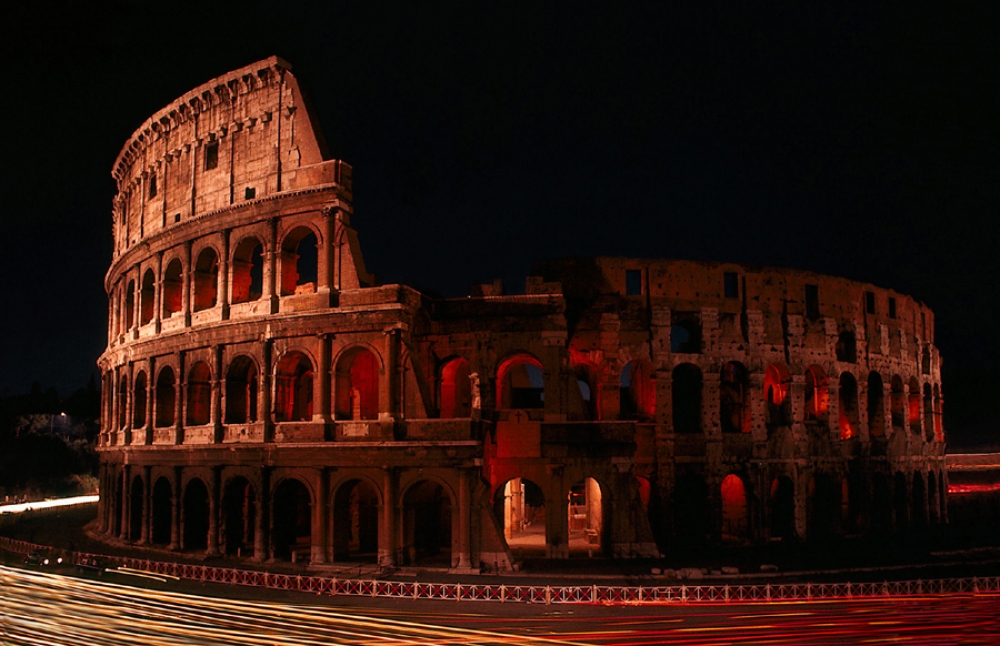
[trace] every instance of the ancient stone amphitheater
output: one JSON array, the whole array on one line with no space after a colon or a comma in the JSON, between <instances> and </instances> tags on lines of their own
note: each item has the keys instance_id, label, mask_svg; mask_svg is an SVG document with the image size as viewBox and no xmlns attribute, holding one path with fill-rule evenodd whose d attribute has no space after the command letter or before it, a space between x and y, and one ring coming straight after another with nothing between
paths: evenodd
<instances>
[{"instance_id":1,"label":"ancient stone amphitheater","mask_svg":"<svg viewBox=\"0 0 1000 646\"><path fill-rule=\"evenodd\" d=\"M105 282L110 301L108 347L99 361L103 377L100 531L108 540L242 559L293 561L313 568L364 563L471 571L505 569L524 557L651 557L682 546L798 540L905 531L947 520L940 368L932 311L905 295L871 285L802 271L721 263L613 258L555 260L536 263L523 294L506 295L499 284L474 286L468 298L434 298L404 285L377 285L365 266L352 220L352 167L328 155L288 63L272 57L202 84L152 116L127 142L114 165L113 260Z\"/></svg>"}]
</instances>

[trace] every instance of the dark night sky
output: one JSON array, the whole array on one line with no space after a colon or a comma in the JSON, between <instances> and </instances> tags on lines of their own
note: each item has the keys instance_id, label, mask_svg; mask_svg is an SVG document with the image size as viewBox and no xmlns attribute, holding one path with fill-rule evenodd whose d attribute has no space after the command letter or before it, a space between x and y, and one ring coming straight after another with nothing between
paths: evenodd
<instances>
[{"instance_id":1,"label":"dark night sky","mask_svg":"<svg viewBox=\"0 0 1000 646\"><path fill-rule=\"evenodd\" d=\"M312 3L325 8L304 10L292 2L41 1L6 6L0 43L4 55L0 189L0 396L25 392L34 380L66 394L87 382L107 338L103 276L110 262L111 165L128 136L153 112L210 78L276 53L289 61L313 102L332 154L355 168L355 220L368 266L384 282L403 282L449 295L465 294L469 284L502 277L510 291L521 289L532 259L573 255L615 255L729 260L796 267L863 280L911 294L935 309L945 368L946 426L958 440L988 428L1000 350L1000 269L996 252L1000 95L1000 8L979 6L947 13L897 13L873 7L736 7L717 15L654 2L599 12L567 2L541 9L532 3L487 2L428 9L428 3Z\"/></svg>"}]
</instances>

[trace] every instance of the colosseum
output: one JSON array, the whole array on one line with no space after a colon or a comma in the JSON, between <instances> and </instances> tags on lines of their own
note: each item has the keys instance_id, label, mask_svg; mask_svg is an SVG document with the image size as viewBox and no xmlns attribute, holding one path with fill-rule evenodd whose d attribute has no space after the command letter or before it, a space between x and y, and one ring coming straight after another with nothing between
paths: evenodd
<instances>
[{"instance_id":1,"label":"colosseum","mask_svg":"<svg viewBox=\"0 0 1000 646\"><path fill-rule=\"evenodd\" d=\"M940 368L932 311L911 297L865 283L795 270L713 262L603 258L550 260L536 263L523 293L506 295L500 283L473 286L467 298L437 298L400 284L379 285L366 267L352 219L352 166L330 157L289 65L274 56L202 84L155 114L130 137L114 164L113 259L105 280L109 304L108 346L102 357L101 498L97 530L105 540L239 560L288 561L312 568L348 566L445 568L457 572L506 570L524 558L655 557L685 546L760 543L896 532L947 521Z\"/></svg>"}]
</instances>

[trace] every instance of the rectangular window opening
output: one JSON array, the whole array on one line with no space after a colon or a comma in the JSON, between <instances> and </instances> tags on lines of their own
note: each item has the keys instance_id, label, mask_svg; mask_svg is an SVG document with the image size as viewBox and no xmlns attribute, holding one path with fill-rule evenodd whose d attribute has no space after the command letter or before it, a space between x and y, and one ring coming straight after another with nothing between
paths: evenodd
<instances>
[{"instance_id":1,"label":"rectangular window opening","mask_svg":"<svg viewBox=\"0 0 1000 646\"><path fill-rule=\"evenodd\" d=\"M255 199L255 187L247 187L245 190L245 200L250 200Z\"/></svg>"},{"instance_id":2,"label":"rectangular window opening","mask_svg":"<svg viewBox=\"0 0 1000 646\"><path fill-rule=\"evenodd\" d=\"M738 274L734 272L724 272L724 294L725 298L739 298L739 285Z\"/></svg>"},{"instance_id":3,"label":"rectangular window opening","mask_svg":"<svg viewBox=\"0 0 1000 646\"><path fill-rule=\"evenodd\" d=\"M205 149L204 166L205 171L215 169L218 165L218 152L219 146L217 141L206 145Z\"/></svg>"},{"instance_id":4,"label":"rectangular window opening","mask_svg":"<svg viewBox=\"0 0 1000 646\"><path fill-rule=\"evenodd\" d=\"M176 223L180 222L181 218L181 214L180 213L176 213L174 217L174 222Z\"/></svg>"},{"instance_id":5,"label":"rectangular window opening","mask_svg":"<svg viewBox=\"0 0 1000 646\"><path fill-rule=\"evenodd\" d=\"M642 295L642 275L641 270L626 270L626 295Z\"/></svg>"},{"instance_id":6,"label":"rectangular window opening","mask_svg":"<svg viewBox=\"0 0 1000 646\"><path fill-rule=\"evenodd\" d=\"M890 319L896 319L896 299L893 297L889 297L888 302L888 315Z\"/></svg>"},{"instance_id":7,"label":"rectangular window opening","mask_svg":"<svg viewBox=\"0 0 1000 646\"><path fill-rule=\"evenodd\" d=\"M876 305L875 296L874 292L866 291L865 294L865 301L866 313L871 314L876 314Z\"/></svg>"},{"instance_id":8,"label":"rectangular window opening","mask_svg":"<svg viewBox=\"0 0 1000 646\"><path fill-rule=\"evenodd\" d=\"M156 197L157 193L157 187L156 174L150 176L148 186L148 199L152 199Z\"/></svg>"},{"instance_id":9,"label":"rectangular window opening","mask_svg":"<svg viewBox=\"0 0 1000 646\"><path fill-rule=\"evenodd\" d=\"M818 285L810 284L805 284L805 301L806 317L810 319L814 320L819 318L819 308Z\"/></svg>"}]
</instances>

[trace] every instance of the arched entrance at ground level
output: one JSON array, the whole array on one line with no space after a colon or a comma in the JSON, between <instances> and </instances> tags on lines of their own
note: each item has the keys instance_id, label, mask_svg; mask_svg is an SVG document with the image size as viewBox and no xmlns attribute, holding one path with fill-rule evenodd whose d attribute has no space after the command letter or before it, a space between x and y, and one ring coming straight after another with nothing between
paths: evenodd
<instances>
[{"instance_id":1,"label":"arched entrance at ground level","mask_svg":"<svg viewBox=\"0 0 1000 646\"><path fill-rule=\"evenodd\" d=\"M848 535L857 533L862 531L864 521L862 517L863 509L866 505L865 494L860 474L852 472L841 480L841 516L843 533Z\"/></svg>"},{"instance_id":2,"label":"arched entrance at ground level","mask_svg":"<svg viewBox=\"0 0 1000 646\"><path fill-rule=\"evenodd\" d=\"M379 502L377 492L369 482L358 478L344 483L338 489L333 499L333 552L335 560L345 560L376 561L378 556Z\"/></svg>"},{"instance_id":3,"label":"arched entrance at ground level","mask_svg":"<svg viewBox=\"0 0 1000 646\"><path fill-rule=\"evenodd\" d=\"M207 486L199 479L195 478L188 482L184 492L182 525L183 529L183 538L182 549L187 550L204 550L208 544L207 538L209 522L209 502Z\"/></svg>"},{"instance_id":4,"label":"arched entrance at ground level","mask_svg":"<svg viewBox=\"0 0 1000 646\"><path fill-rule=\"evenodd\" d=\"M872 477L872 500L873 504L872 521L872 528L875 533L884 535L890 533L892 526L892 503L887 476L883 473L875 473Z\"/></svg>"},{"instance_id":5,"label":"arched entrance at ground level","mask_svg":"<svg viewBox=\"0 0 1000 646\"><path fill-rule=\"evenodd\" d=\"M772 482L770 488L770 538L792 539L797 536L795 524L795 495L793 481L788 476L778 476Z\"/></svg>"},{"instance_id":6,"label":"arched entrance at ground level","mask_svg":"<svg viewBox=\"0 0 1000 646\"><path fill-rule=\"evenodd\" d=\"M142 527L144 498L143 493L144 487L142 478L138 476L133 478L130 490L130 505L129 507L130 513L128 539L132 541L140 540Z\"/></svg>"},{"instance_id":7,"label":"arched entrance at ground level","mask_svg":"<svg viewBox=\"0 0 1000 646\"><path fill-rule=\"evenodd\" d=\"M532 481L521 478L514 478L497 489L494 498L494 510L503 527L504 537L515 558L534 557L544 557L546 553L546 509L544 495L541 488Z\"/></svg>"},{"instance_id":8,"label":"arched entrance at ground level","mask_svg":"<svg viewBox=\"0 0 1000 646\"><path fill-rule=\"evenodd\" d=\"M729 474L723 480L721 484L722 512L722 523L721 532L723 541L744 542L750 539L749 524L749 508L747 502L746 489L742 478L735 474Z\"/></svg>"},{"instance_id":9,"label":"arched entrance at ground level","mask_svg":"<svg viewBox=\"0 0 1000 646\"><path fill-rule=\"evenodd\" d=\"M676 482L673 495L674 528L678 543L682 545L698 546L702 544L708 531L708 488L703 478L696 474L687 473L679 477Z\"/></svg>"},{"instance_id":10,"label":"arched entrance at ground level","mask_svg":"<svg viewBox=\"0 0 1000 646\"><path fill-rule=\"evenodd\" d=\"M897 472L894 478L892 499L893 497L894 523L894 527L897 532L903 531L909 527L909 505L906 476L901 472Z\"/></svg>"},{"instance_id":11,"label":"arched entrance at ground level","mask_svg":"<svg viewBox=\"0 0 1000 646\"><path fill-rule=\"evenodd\" d=\"M237 476L228 481L225 487L222 500L221 533L225 554L247 556L254 554L257 515L256 492L253 486L245 477Z\"/></svg>"},{"instance_id":12,"label":"arched entrance at ground level","mask_svg":"<svg viewBox=\"0 0 1000 646\"><path fill-rule=\"evenodd\" d=\"M311 497L307 488L302 482L292 478L282 481L276 488L273 496L272 533L273 557L298 562L308 560L311 554Z\"/></svg>"},{"instance_id":13,"label":"arched entrance at ground level","mask_svg":"<svg viewBox=\"0 0 1000 646\"><path fill-rule=\"evenodd\" d=\"M813 542L818 541L828 540L840 534L842 510L841 487L839 480L828 474L818 473L811 477L808 484L807 509L807 527L808 539Z\"/></svg>"},{"instance_id":14,"label":"arched entrance at ground level","mask_svg":"<svg viewBox=\"0 0 1000 646\"><path fill-rule=\"evenodd\" d=\"M608 527L605 523L605 518L610 519L609 500L599 483L593 478L588 477L571 486L568 495L568 545L570 556L588 556L606 551L611 542L607 539Z\"/></svg>"},{"instance_id":15,"label":"arched entrance at ground level","mask_svg":"<svg viewBox=\"0 0 1000 646\"><path fill-rule=\"evenodd\" d=\"M405 494L403 504L404 529L403 540L403 559L406 564L419 564L427 566L451 567L452 508L449 496L441 484L428 480L423 480L410 487Z\"/></svg>"},{"instance_id":16,"label":"arched entrance at ground level","mask_svg":"<svg viewBox=\"0 0 1000 646\"><path fill-rule=\"evenodd\" d=\"M155 482L152 493L151 533L150 542L154 544L163 545L169 544L171 539L172 497L172 490L169 482L166 478L162 477Z\"/></svg>"}]
</instances>

